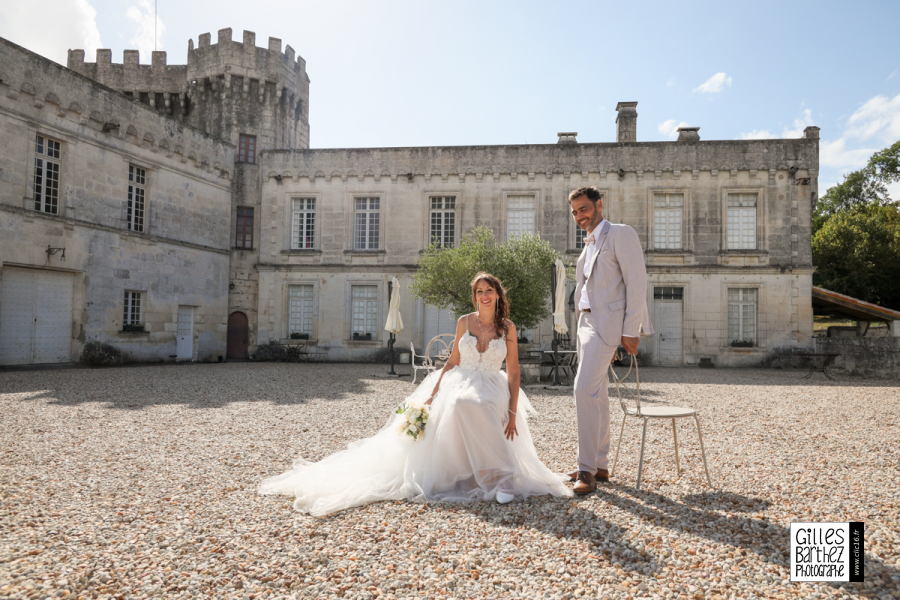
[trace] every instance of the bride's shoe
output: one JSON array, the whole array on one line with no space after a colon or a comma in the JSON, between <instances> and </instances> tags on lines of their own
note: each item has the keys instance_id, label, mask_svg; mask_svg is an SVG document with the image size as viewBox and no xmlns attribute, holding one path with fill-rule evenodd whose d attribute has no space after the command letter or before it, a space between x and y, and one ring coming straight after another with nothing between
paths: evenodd
<instances>
[{"instance_id":1,"label":"bride's shoe","mask_svg":"<svg viewBox=\"0 0 900 600\"><path fill-rule=\"evenodd\" d=\"M507 504L515 499L515 495L502 491L498 491L496 494L496 501L501 504Z\"/></svg>"}]
</instances>

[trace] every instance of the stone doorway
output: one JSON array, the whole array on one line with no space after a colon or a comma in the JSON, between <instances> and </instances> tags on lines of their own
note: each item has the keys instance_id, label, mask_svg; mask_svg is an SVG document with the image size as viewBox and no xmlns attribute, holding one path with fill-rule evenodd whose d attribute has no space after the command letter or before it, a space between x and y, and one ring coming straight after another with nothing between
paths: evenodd
<instances>
[{"instance_id":1,"label":"stone doorway","mask_svg":"<svg viewBox=\"0 0 900 600\"><path fill-rule=\"evenodd\" d=\"M244 360L248 359L249 331L248 320L246 314L237 310L229 315L227 330L227 351L226 358L230 360Z\"/></svg>"}]
</instances>

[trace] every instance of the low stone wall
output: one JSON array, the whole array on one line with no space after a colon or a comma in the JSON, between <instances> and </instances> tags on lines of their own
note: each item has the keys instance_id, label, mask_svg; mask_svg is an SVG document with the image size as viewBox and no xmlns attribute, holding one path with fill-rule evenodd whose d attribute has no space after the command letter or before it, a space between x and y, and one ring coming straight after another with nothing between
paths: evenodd
<instances>
[{"instance_id":1,"label":"low stone wall","mask_svg":"<svg viewBox=\"0 0 900 600\"><path fill-rule=\"evenodd\" d=\"M815 352L823 354L837 354L832 365L834 369L853 375L894 379L900 381L900 337L866 337L844 338L823 338L815 338Z\"/></svg>"}]
</instances>

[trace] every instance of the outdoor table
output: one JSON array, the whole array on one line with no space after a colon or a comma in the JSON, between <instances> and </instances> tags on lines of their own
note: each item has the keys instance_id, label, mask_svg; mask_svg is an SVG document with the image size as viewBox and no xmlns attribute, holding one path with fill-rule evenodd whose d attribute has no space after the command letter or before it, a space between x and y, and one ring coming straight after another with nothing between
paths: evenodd
<instances>
[{"instance_id":1,"label":"outdoor table","mask_svg":"<svg viewBox=\"0 0 900 600\"><path fill-rule=\"evenodd\" d=\"M576 367L577 355L577 351L573 350L543 350L542 354L548 355L551 361L550 375L552 378L554 385L562 385L560 377L561 372L564 376L567 371L573 374Z\"/></svg>"}]
</instances>

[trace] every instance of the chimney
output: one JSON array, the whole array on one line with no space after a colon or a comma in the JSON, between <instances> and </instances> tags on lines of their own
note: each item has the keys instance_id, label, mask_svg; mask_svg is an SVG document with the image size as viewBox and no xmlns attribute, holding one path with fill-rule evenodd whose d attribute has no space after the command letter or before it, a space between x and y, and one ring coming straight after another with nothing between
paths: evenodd
<instances>
[{"instance_id":1,"label":"chimney","mask_svg":"<svg viewBox=\"0 0 900 600\"><path fill-rule=\"evenodd\" d=\"M677 130L678 135L677 142L695 142L700 140L699 131L700 127L678 127Z\"/></svg>"},{"instance_id":2,"label":"chimney","mask_svg":"<svg viewBox=\"0 0 900 600\"><path fill-rule=\"evenodd\" d=\"M616 119L617 131L617 142L636 142L636 128L637 114L636 107L638 102L632 101L630 102L618 102L616 106L616 110L618 114Z\"/></svg>"},{"instance_id":3,"label":"chimney","mask_svg":"<svg viewBox=\"0 0 900 600\"><path fill-rule=\"evenodd\" d=\"M820 139L820 128L816 126L809 126L804 129L804 137L807 139Z\"/></svg>"},{"instance_id":4,"label":"chimney","mask_svg":"<svg viewBox=\"0 0 900 600\"><path fill-rule=\"evenodd\" d=\"M558 132L558 144L577 144L577 132Z\"/></svg>"}]
</instances>

